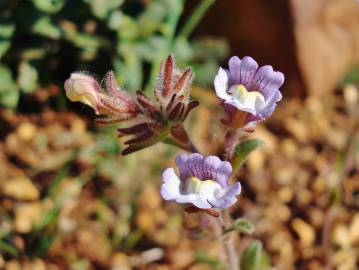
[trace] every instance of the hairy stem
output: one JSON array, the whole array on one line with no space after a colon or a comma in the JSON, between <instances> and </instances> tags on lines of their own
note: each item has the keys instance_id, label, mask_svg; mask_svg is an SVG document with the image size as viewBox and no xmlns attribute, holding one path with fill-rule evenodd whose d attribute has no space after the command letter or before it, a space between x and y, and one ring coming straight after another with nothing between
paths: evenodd
<instances>
[{"instance_id":1,"label":"hairy stem","mask_svg":"<svg viewBox=\"0 0 359 270\"><path fill-rule=\"evenodd\" d=\"M236 236L235 232L230 232L225 234L222 238L222 243L226 257L228 266L228 270L238 270L240 269L239 260L235 245L236 245ZM232 222L232 220L228 209L223 209L221 213L221 217L222 229L224 231L231 226Z\"/></svg>"},{"instance_id":2,"label":"hairy stem","mask_svg":"<svg viewBox=\"0 0 359 270\"><path fill-rule=\"evenodd\" d=\"M233 155L234 149L237 144L239 136L239 134L237 130L232 130L232 129L228 131L227 132L225 136L224 151L225 149L225 159L229 161L231 160Z\"/></svg>"}]
</instances>

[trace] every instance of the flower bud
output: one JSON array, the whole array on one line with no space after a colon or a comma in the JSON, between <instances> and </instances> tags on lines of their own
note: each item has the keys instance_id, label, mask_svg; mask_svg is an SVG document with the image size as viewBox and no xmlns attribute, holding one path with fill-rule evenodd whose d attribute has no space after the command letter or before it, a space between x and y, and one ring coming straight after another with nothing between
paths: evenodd
<instances>
[{"instance_id":1,"label":"flower bud","mask_svg":"<svg viewBox=\"0 0 359 270\"><path fill-rule=\"evenodd\" d=\"M65 85L66 95L70 100L74 102L78 101L83 103L91 107L95 110L96 114L99 114L98 108L100 103L101 103L100 96L101 87L97 80L91 76L86 74L80 73L72 73L69 79L65 80Z\"/></svg>"}]
</instances>

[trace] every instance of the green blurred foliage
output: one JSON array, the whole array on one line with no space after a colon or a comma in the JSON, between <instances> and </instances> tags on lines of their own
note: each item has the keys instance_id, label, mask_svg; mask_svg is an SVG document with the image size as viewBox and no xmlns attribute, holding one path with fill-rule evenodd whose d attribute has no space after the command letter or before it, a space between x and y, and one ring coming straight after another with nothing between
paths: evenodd
<instances>
[{"instance_id":1,"label":"green blurred foliage","mask_svg":"<svg viewBox=\"0 0 359 270\"><path fill-rule=\"evenodd\" d=\"M258 240L254 240L244 251L242 255L240 263L241 269L246 270L266 270L271 268L268 254L264 251L263 246L263 244Z\"/></svg>"},{"instance_id":2,"label":"green blurred foliage","mask_svg":"<svg viewBox=\"0 0 359 270\"><path fill-rule=\"evenodd\" d=\"M252 223L248 220L245 218L237 218L229 228L225 230L223 234L234 231L238 231L239 233L248 234L252 234L254 231L254 227Z\"/></svg>"},{"instance_id":3,"label":"green blurred foliage","mask_svg":"<svg viewBox=\"0 0 359 270\"><path fill-rule=\"evenodd\" d=\"M263 141L259 139L250 139L252 140L247 140L243 141L236 146L234 152L232 160L233 171L238 171L252 152L258 148L264 145Z\"/></svg>"},{"instance_id":4,"label":"green blurred foliage","mask_svg":"<svg viewBox=\"0 0 359 270\"><path fill-rule=\"evenodd\" d=\"M225 57L228 51L228 46L224 40L214 39L202 39L190 42L188 35L178 35L180 30L177 24L182 13L185 0L154 0L150 1L130 0L76 0L72 1L58 0L34 0L30 1L12 0L0 1L0 106L11 108L16 108L21 96L49 84L58 84L61 88L65 79L75 70L84 70L103 75L108 69L114 69L119 83L128 89L135 90L147 88L151 88L155 74L151 70L157 70L159 62L169 53L174 53L180 66L192 65L196 74L196 84L211 85L220 60ZM187 25L185 20L182 25ZM195 26L190 25L190 30Z\"/></svg>"},{"instance_id":5,"label":"green blurred foliage","mask_svg":"<svg viewBox=\"0 0 359 270\"><path fill-rule=\"evenodd\" d=\"M359 65L354 65L348 73L341 82L340 85L343 86L347 85L348 84L359 84Z\"/></svg>"}]
</instances>

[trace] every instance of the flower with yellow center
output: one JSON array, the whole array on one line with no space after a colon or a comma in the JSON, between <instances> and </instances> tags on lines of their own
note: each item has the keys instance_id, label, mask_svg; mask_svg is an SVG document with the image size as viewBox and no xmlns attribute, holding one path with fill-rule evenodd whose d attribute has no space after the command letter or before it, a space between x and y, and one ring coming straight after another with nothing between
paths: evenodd
<instances>
[{"instance_id":1,"label":"flower with yellow center","mask_svg":"<svg viewBox=\"0 0 359 270\"><path fill-rule=\"evenodd\" d=\"M204 209L217 208L226 208L232 205L237 201L236 196L241 192L241 186L239 182L229 186L228 180L232 170L230 163L226 161L221 161L218 157L214 156L204 157L197 153L192 154L181 154L176 159L176 163L179 169L179 178L176 174L173 168L166 169L163 174L163 183L161 187L161 195L165 200L174 201L185 204L191 204L198 208Z\"/></svg>"},{"instance_id":2,"label":"flower with yellow center","mask_svg":"<svg viewBox=\"0 0 359 270\"><path fill-rule=\"evenodd\" d=\"M235 56L230 59L228 64L229 69L220 68L215 78L214 83L217 96L222 100L222 104L228 117L227 119L222 122L228 126L236 128L242 128L246 130L252 130L257 122L263 120L272 114L276 106L276 103L281 100L282 96L279 89L284 82L284 76L281 72L275 71L270 65L259 67L255 60L248 56L241 59ZM240 111L240 117L238 114Z\"/></svg>"}]
</instances>

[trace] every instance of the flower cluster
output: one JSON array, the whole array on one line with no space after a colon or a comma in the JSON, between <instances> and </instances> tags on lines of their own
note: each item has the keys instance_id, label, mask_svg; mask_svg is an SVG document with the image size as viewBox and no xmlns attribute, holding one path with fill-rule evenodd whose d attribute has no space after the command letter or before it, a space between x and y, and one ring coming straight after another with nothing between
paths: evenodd
<instances>
[{"instance_id":1,"label":"flower cluster","mask_svg":"<svg viewBox=\"0 0 359 270\"><path fill-rule=\"evenodd\" d=\"M253 131L257 122L263 120L271 115L275 109L277 102L281 100L282 96L279 90L284 81L283 73L273 70L272 66L265 66L259 67L255 60L250 57L239 58L235 56L229 60L229 69L219 69L214 81L215 90L227 115L227 119L222 119L222 123L231 128L227 133L225 145L231 146L226 151L228 161L222 161L216 156L205 157L198 153L182 154L176 158L176 164L179 170L178 177L173 168L169 168L163 172L163 182L160 193L165 200L191 205L194 209L221 209L229 207L237 201L236 197L241 191L241 186L239 182L229 185L229 179L232 171L230 150L237 144L236 130L240 129L247 131ZM120 123L124 126L118 129L119 137L131 137L123 143L129 146L122 153L126 155L167 139L184 149L195 152L182 123L186 118L191 110L200 103L190 100L190 91L193 79L193 73L191 69L180 70L176 66L173 56L169 55L165 61L161 63L158 80L153 92L153 98L149 98L139 90L134 97L128 94L117 85L113 72L109 72L104 79L104 87L93 77L87 74L76 72L65 82L66 95L72 101L79 101L93 108L98 117L97 123Z\"/></svg>"},{"instance_id":2,"label":"flower cluster","mask_svg":"<svg viewBox=\"0 0 359 270\"><path fill-rule=\"evenodd\" d=\"M77 72L72 74L65 84L66 95L72 101L79 101L93 108L95 113L99 115L97 119L97 123L121 123L125 126L118 129L119 133L119 137L132 137L123 143L129 146L122 153L126 155L154 144L166 138L169 134L180 144L189 144L188 139L181 125L191 110L199 104L197 101L190 101L190 91L193 79L193 74L191 69L189 68L184 71L178 69L175 65L173 56L171 54L161 65L158 82L154 92L155 99L153 100L145 96L143 92L138 91L135 98L129 95L117 85L113 72L109 72L104 79L105 89L103 89L96 79L87 74Z\"/></svg>"},{"instance_id":3,"label":"flower cluster","mask_svg":"<svg viewBox=\"0 0 359 270\"><path fill-rule=\"evenodd\" d=\"M284 75L280 72L274 71L272 67L268 65L258 68L257 62L252 58L247 56L241 59L236 56L229 59L229 70L220 68L215 78L214 83L217 96L222 100L222 104L226 113L228 118L222 121L223 124L233 128L241 128L247 131L253 131L257 122L263 120L271 115L276 107L276 103L281 100L282 96L279 90L284 81Z\"/></svg>"}]
</instances>

